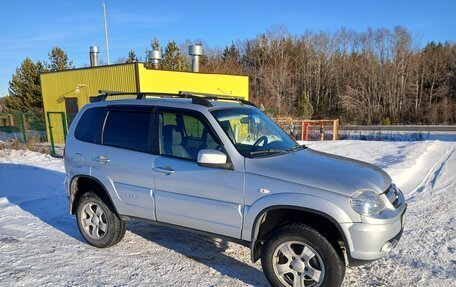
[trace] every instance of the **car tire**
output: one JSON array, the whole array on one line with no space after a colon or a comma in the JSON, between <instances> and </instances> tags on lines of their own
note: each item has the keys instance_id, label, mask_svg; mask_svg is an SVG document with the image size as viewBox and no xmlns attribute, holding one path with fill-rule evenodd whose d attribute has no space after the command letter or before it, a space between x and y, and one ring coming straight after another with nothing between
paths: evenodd
<instances>
[{"instance_id":1,"label":"car tire","mask_svg":"<svg viewBox=\"0 0 456 287\"><path fill-rule=\"evenodd\" d=\"M329 241L323 236L315 230L303 224L292 224L280 228L275 231L269 236L264 245L261 259L262 267L266 277L271 285L279 287L298 286L341 286L345 273L345 264Z\"/></svg>"},{"instance_id":2,"label":"car tire","mask_svg":"<svg viewBox=\"0 0 456 287\"><path fill-rule=\"evenodd\" d=\"M101 199L98 195L90 191L85 193L79 198L76 215L78 227L81 234L88 243L99 248L104 248L112 246L120 242L123 238L126 232L126 221L120 219L112 207L109 201Z\"/></svg>"}]
</instances>

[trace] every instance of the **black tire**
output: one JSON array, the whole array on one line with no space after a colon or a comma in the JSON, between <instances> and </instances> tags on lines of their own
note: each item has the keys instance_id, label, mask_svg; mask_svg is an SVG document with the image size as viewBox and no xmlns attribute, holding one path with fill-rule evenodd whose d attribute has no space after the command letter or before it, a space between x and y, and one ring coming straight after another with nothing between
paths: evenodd
<instances>
[{"instance_id":1,"label":"black tire","mask_svg":"<svg viewBox=\"0 0 456 287\"><path fill-rule=\"evenodd\" d=\"M115 241L109 246L112 246L118 244L124 237L126 233L127 228L127 224L125 220L121 220L120 218L121 223L120 230L118 236L117 236Z\"/></svg>"},{"instance_id":2,"label":"black tire","mask_svg":"<svg viewBox=\"0 0 456 287\"><path fill-rule=\"evenodd\" d=\"M78 227L81 234L88 243L99 248L104 248L112 246L120 242L123 238L126 232L126 221L120 219L112 207L109 201L101 199L96 193L90 191L83 194L79 199L77 203L77 209L76 214Z\"/></svg>"},{"instance_id":3,"label":"black tire","mask_svg":"<svg viewBox=\"0 0 456 287\"><path fill-rule=\"evenodd\" d=\"M261 258L263 271L270 284L277 287L292 286L295 279L300 281L302 286L341 286L345 273L345 264L336 251L326 238L315 230L303 224L292 224L280 228L275 231L269 236L264 245ZM313 273L313 279L308 275ZM291 248L291 252L287 252L289 248Z\"/></svg>"}]
</instances>

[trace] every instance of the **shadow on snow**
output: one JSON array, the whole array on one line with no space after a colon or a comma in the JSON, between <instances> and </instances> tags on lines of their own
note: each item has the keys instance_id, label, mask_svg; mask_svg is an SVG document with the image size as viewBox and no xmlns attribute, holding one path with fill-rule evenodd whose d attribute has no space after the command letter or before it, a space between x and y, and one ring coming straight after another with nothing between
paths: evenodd
<instances>
[{"instance_id":1,"label":"shadow on snow","mask_svg":"<svg viewBox=\"0 0 456 287\"><path fill-rule=\"evenodd\" d=\"M6 197L9 202L18 206L52 227L84 244L87 244L79 232L75 221L68 211L68 201L63 186L64 174L60 172L32 166L17 164L0 163L0 197ZM145 239L177 252L189 258L212 268L224 275L241 280L245 283L256 286L268 286L261 271L224 253L228 246L226 240L218 240L208 236L190 232L142 222L129 222L128 230Z\"/></svg>"}]
</instances>

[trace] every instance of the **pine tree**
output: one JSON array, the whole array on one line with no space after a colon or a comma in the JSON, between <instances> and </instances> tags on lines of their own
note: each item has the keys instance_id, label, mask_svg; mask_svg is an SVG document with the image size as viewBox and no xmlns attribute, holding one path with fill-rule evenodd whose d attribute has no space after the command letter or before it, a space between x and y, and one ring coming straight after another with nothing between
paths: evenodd
<instances>
[{"instance_id":1,"label":"pine tree","mask_svg":"<svg viewBox=\"0 0 456 287\"><path fill-rule=\"evenodd\" d=\"M222 55L222 59L224 63L229 62L233 62L231 63L239 64L241 61L241 57L240 52L235 46L233 42L230 47L226 46Z\"/></svg>"},{"instance_id":2,"label":"pine tree","mask_svg":"<svg viewBox=\"0 0 456 287\"><path fill-rule=\"evenodd\" d=\"M297 102L296 109L296 116L301 117L305 119L310 119L314 113L314 109L310 100L310 99L309 95L304 94L300 97L299 97Z\"/></svg>"},{"instance_id":3,"label":"pine tree","mask_svg":"<svg viewBox=\"0 0 456 287\"><path fill-rule=\"evenodd\" d=\"M166 70L180 71L184 71L188 70L188 66L185 60L185 59L180 52L180 50L175 41L169 41L165 49L165 52L161 63L161 67Z\"/></svg>"},{"instance_id":4,"label":"pine tree","mask_svg":"<svg viewBox=\"0 0 456 287\"><path fill-rule=\"evenodd\" d=\"M152 50L158 50L160 46L159 41L155 36L154 39L151 44Z\"/></svg>"},{"instance_id":5,"label":"pine tree","mask_svg":"<svg viewBox=\"0 0 456 287\"><path fill-rule=\"evenodd\" d=\"M129 52L127 60L124 62L129 63L138 62L138 59L134 51L133 50L129 50L131 51Z\"/></svg>"},{"instance_id":6,"label":"pine tree","mask_svg":"<svg viewBox=\"0 0 456 287\"><path fill-rule=\"evenodd\" d=\"M6 107L5 102L7 97L0 97L0 113L5 111L6 109Z\"/></svg>"},{"instance_id":7,"label":"pine tree","mask_svg":"<svg viewBox=\"0 0 456 287\"><path fill-rule=\"evenodd\" d=\"M49 62L47 65L48 70L51 71L60 71L74 68L73 63L71 60L69 60L67 55L65 51L58 47L53 47L50 53L48 53Z\"/></svg>"},{"instance_id":8,"label":"pine tree","mask_svg":"<svg viewBox=\"0 0 456 287\"><path fill-rule=\"evenodd\" d=\"M20 67L16 69L16 73L12 77L12 79L9 83L9 96L6 97L5 101L5 105L7 109L14 111L28 112L29 111L36 111L42 109L43 107L39 74L47 71L46 65L39 61L35 63L28 57L22 62Z\"/></svg>"}]
</instances>

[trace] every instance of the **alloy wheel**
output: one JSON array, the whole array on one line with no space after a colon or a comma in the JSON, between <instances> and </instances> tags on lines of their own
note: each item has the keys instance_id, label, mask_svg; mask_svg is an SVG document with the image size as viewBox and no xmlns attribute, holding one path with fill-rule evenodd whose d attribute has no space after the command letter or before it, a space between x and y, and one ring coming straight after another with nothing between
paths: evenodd
<instances>
[{"instance_id":1,"label":"alloy wheel","mask_svg":"<svg viewBox=\"0 0 456 287\"><path fill-rule=\"evenodd\" d=\"M319 254L311 247L304 242L296 241L287 241L278 246L274 252L273 259L273 267L275 274L284 286L320 286L324 279L325 271L323 262Z\"/></svg>"},{"instance_id":2,"label":"alloy wheel","mask_svg":"<svg viewBox=\"0 0 456 287\"><path fill-rule=\"evenodd\" d=\"M107 231L108 225L106 215L104 211L101 206L96 203L92 202L87 202L83 207L81 213L82 213L81 220L82 226L86 234L92 238L98 240L104 237Z\"/></svg>"}]
</instances>

